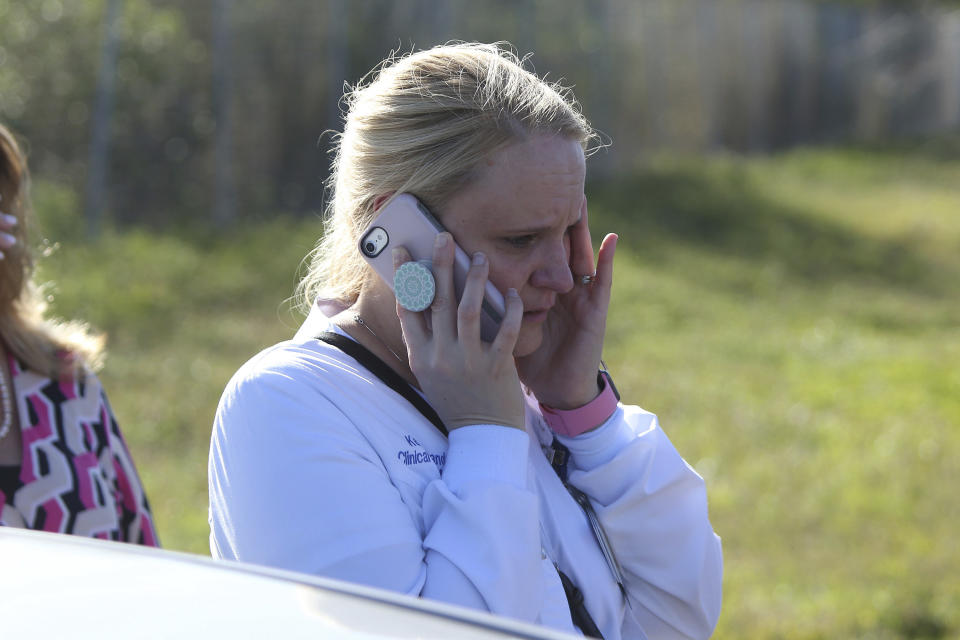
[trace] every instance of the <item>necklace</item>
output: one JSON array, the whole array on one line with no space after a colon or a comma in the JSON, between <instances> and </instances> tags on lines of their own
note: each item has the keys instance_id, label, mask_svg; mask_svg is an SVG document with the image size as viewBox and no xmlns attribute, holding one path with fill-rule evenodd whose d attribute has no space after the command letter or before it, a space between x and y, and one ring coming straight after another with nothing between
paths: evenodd
<instances>
[{"instance_id":1,"label":"necklace","mask_svg":"<svg viewBox=\"0 0 960 640\"><path fill-rule=\"evenodd\" d=\"M3 417L2 424L0 424L0 441L8 434L13 422L13 413L10 388L8 384L6 372L0 372L0 403L2 403Z\"/></svg>"},{"instance_id":2,"label":"necklace","mask_svg":"<svg viewBox=\"0 0 960 640\"><path fill-rule=\"evenodd\" d=\"M378 336L361 317L359 314L354 314L354 321L359 325L363 327L395 357L400 363L405 364L405 361ZM1 434L0 438L2 438Z\"/></svg>"}]
</instances>

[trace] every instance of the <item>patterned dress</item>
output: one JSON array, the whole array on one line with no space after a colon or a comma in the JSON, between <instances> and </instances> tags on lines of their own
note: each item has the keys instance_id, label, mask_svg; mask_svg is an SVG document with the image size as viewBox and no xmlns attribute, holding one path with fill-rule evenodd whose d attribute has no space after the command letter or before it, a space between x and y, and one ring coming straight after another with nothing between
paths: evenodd
<instances>
[{"instance_id":1,"label":"patterned dress","mask_svg":"<svg viewBox=\"0 0 960 640\"><path fill-rule=\"evenodd\" d=\"M26 368L11 356L8 361L13 382L13 394L21 423L22 459L18 475L16 467L5 467L0 483L0 525L10 526L158 546L155 528L147 500L130 455L98 378L89 372L82 381L51 379Z\"/></svg>"}]
</instances>

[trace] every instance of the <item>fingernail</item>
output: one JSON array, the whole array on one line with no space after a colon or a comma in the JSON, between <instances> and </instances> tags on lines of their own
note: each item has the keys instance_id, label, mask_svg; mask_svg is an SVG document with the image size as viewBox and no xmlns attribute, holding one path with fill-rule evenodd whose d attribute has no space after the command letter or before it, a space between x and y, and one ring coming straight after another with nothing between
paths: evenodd
<instances>
[{"instance_id":1,"label":"fingernail","mask_svg":"<svg viewBox=\"0 0 960 640\"><path fill-rule=\"evenodd\" d=\"M2 217L3 221L9 226L13 226L17 224L17 220L16 216L10 214L4 213L0 213L0 217Z\"/></svg>"},{"instance_id":2,"label":"fingernail","mask_svg":"<svg viewBox=\"0 0 960 640\"><path fill-rule=\"evenodd\" d=\"M517 290L514 288L509 288L507 292L507 296L510 297L519 297L518 294Z\"/></svg>"},{"instance_id":3,"label":"fingernail","mask_svg":"<svg viewBox=\"0 0 960 640\"><path fill-rule=\"evenodd\" d=\"M0 232L0 244L5 248L11 247L16 244L16 239L13 235L6 233Z\"/></svg>"},{"instance_id":4,"label":"fingernail","mask_svg":"<svg viewBox=\"0 0 960 640\"><path fill-rule=\"evenodd\" d=\"M441 233L436 236L435 243L435 247L440 248L445 247L447 243L447 233Z\"/></svg>"},{"instance_id":5,"label":"fingernail","mask_svg":"<svg viewBox=\"0 0 960 640\"><path fill-rule=\"evenodd\" d=\"M486 259L485 254L481 252L478 252L473 255L472 263L475 265L481 265L485 263Z\"/></svg>"},{"instance_id":6,"label":"fingernail","mask_svg":"<svg viewBox=\"0 0 960 640\"><path fill-rule=\"evenodd\" d=\"M398 267L402 260L401 253L399 248L393 248L391 253L394 267Z\"/></svg>"}]
</instances>

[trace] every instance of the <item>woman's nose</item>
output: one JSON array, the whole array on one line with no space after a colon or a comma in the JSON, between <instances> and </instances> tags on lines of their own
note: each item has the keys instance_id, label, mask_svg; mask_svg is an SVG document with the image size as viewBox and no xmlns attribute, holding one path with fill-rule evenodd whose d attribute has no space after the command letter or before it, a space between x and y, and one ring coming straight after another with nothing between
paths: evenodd
<instances>
[{"instance_id":1,"label":"woman's nose","mask_svg":"<svg viewBox=\"0 0 960 640\"><path fill-rule=\"evenodd\" d=\"M531 284L536 287L550 289L560 293L566 293L573 288L573 279L569 264L569 251L564 243L557 243L544 258L543 262L534 272L531 278Z\"/></svg>"}]
</instances>

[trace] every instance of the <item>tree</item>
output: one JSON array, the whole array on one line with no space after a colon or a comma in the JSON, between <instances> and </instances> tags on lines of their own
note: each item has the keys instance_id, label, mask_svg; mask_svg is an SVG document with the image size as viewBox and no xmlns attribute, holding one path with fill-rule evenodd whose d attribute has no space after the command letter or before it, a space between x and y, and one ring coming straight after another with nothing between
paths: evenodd
<instances>
[{"instance_id":1,"label":"tree","mask_svg":"<svg viewBox=\"0 0 960 640\"><path fill-rule=\"evenodd\" d=\"M108 0L104 24L104 34L97 82L96 99L92 122L92 132L89 156L85 206L85 216L88 236L95 237L99 234L102 214L105 204L106 186L109 157L109 135L113 112L117 51L119 35L120 0Z\"/></svg>"},{"instance_id":2,"label":"tree","mask_svg":"<svg viewBox=\"0 0 960 640\"><path fill-rule=\"evenodd\" d=\"M233 91L233 73L231 47L230 0L216 0L213 10L213 97L216 126L214 222L219 226L231 225L236 218L232 159L233 153L232 95Z\"/></svg>"}]
</instances>

